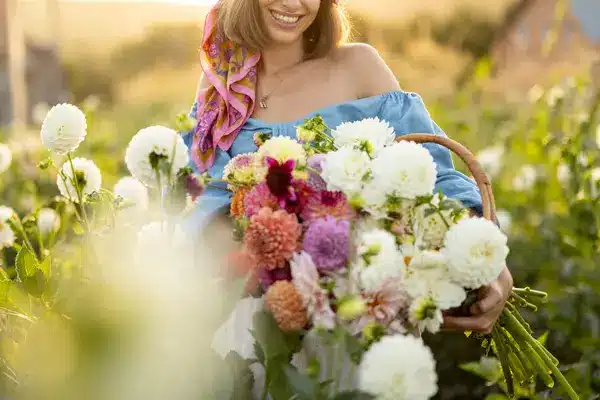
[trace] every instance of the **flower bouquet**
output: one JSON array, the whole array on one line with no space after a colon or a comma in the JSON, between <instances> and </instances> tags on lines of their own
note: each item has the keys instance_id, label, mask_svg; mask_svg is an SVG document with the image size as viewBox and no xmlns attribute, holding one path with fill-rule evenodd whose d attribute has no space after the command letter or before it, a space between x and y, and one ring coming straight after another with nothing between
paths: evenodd
<instances>
[{"instance_id":1,"label":"flower bouquet","mask_svg":"<svg viewBox=\"0 0 600 400\"><path fill-rule=\"evenodd\" d=\"M407 135L397 139L391 126L376 118L342 124L332 131L318 115L297 128L297 139L256 134L257 152L235 156L224 169L223 179L233 193L230 212L242 249L231 258L236 273L247 275L246 289L250 297L240 301L230 318L217 333L213 347L238 366L249 367L262 390L254 395L282 399L430 399L438 391L434 356L420 339L421 332L439 333L444 314L468 309L479 289L495 280L504 268L508 250L506 237L494 223L494 200L484 173L465 148L446 138L434 135ZM509 393L513 391L513 383L526 384L540 378L551 387L556 379L573 400L578 397L558 369L556 359L535 339L517 307L530 307L544 299L544 294L530 289L515 289L491 336L476 335L488 353L495 353L500 359ZM421 142L434 142L451 148L467 161L483 195L483 217L476 217L460 203L434 191L437 173L435 161ZM248 373L245 379L236 379L236 395L251 387Z\"/></svg>"}]
</instances>

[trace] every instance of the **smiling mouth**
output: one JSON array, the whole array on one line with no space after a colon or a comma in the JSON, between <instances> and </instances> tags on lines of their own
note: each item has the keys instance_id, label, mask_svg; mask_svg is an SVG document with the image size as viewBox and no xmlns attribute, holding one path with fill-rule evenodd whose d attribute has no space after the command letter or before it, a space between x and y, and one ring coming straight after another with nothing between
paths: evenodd
<instances>
[{"instance_id":1,"label":"smiling mouth","mask_svg":"<svg viewBox=\"0 0 600 400\"><path fill-rule=\"evenodd\" d=\"M289 25L293 25L297 23L303 16L295 16L285 15L272 10L270 12L274 19L279 22L283 24Z\"/></svg>"}]
</instances>

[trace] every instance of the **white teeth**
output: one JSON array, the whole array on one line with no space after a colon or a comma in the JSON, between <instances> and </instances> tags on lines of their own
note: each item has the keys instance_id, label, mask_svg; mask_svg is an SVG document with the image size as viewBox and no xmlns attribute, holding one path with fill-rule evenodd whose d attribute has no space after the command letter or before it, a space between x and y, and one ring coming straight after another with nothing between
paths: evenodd
<instances>
[{"instance_id":1,"label":"white teeth","mask_svg":"<svg viewBox=\"0 0 600 400\"><path fill-rule=\"evenodd\" d=\"M297 22L298 21L300 17L291 17L279 14L279 13L274 12L270 13L272 14L274 18L281 22L289 24L293 24Z\"/></svg>"}]
</instances>

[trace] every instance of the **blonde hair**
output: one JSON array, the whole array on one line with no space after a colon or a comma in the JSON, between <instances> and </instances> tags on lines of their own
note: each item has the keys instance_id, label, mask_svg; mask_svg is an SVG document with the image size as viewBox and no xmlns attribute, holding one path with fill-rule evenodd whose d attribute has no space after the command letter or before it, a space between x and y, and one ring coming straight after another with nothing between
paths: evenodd
<instances>
[{"instance_id":1,"label":"blonde hair","mask_svg":"<svg viewBox=\"0 0 600 400\"><path fill-rule=\"evenodd\" d=\"M218 20L219 30L230 40L246 47L259 51L268 46L270 40L267 30L264 25L258 0L219 0L219 7ZM338 5L334 6L332 0L321 0L319 10L314 21L304 34L304 45L305 59L312 59L327 55L332 50L348 40L350 31L350 23L342 7Z\"/></svg>"}]
</instances>

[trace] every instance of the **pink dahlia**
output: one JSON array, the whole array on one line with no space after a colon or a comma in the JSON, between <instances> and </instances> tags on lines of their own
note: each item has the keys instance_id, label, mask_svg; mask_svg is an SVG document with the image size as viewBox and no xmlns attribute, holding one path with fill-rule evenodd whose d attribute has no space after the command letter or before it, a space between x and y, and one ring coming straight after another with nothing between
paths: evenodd
<instances>
[{"instance_id":1,"label":"pink dahlia","mask_svg":"<svg viewBox=\"0 0 600 400\"><path fill-rule=\"evenodd\" d=\"M291 259L297 247L301 234L301 227L295 215L290 214L283 210L274 211L268 207L264 207L255 215L251 217L250 224L246 232L244 239L244 244L246 249L254 258L256 262L255 267L259 267L271 270L284 267L287 261Z\"/></svg>"},{"instance_id":2,"label":"pink dahlia","mask_svg":"<svg viewBox=\"0 0 600 400\"><path fill-rule=\"evenodd\" d=\"M349 220L354 217L354 211L348 202L346 197L342 192L324 191L314 192L308 200L306 205L303 209L301 215L304 221L311 221L329 216L338 219Z\"/></svg>"},{"instance_id":3,"label":"pink dahlia","mask_svg":"<svg viewBox=\"0 0 600 400\"><path fill-rule=\"evenodd\" d=\"M375 322L384 326L388 326L397 318L398 314L408 306L409 302L408 296L404 290L401 278L389 278L383 282L376 291L362 294L363 299L367 307L366 312L358 320L354 321L351 332L355 334L360 332L370 323Z\"/></svg>"},{"instance_id":4,"label":"pink dahlia","mask_svg":"<svg viewBox=\"0 0 600 400\"><path fill-rule=\"evenodd\" d=\"M263 208L267 207L273 210L277 210L280 208L277 197L272 194L265 182L261 182L252 188L247 194L244 201L245 205L245 213L247 217L251 217L259 212Z\"/></svg>"},{"instance_id":5,"label":"pink dahlia","mask_svg":"<svg viewBox=\"0 0 600 400\"><path fill-rule=\"evenodd\" d=\"M346 220L337 220L331 216L311 222L308 229L305 234L303 242L303 247L305 252L310 255L315 264L320 271L330 271L345 267L348 258L349 248L350 223Z\"/></svg>"}]
</instances>

